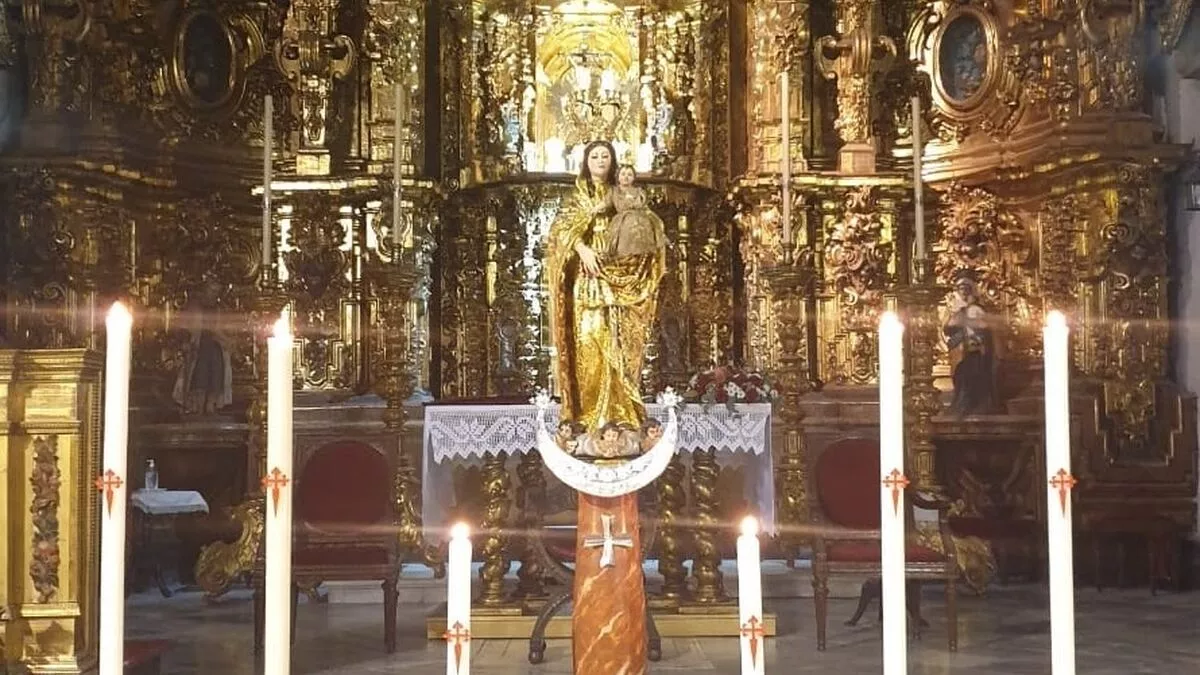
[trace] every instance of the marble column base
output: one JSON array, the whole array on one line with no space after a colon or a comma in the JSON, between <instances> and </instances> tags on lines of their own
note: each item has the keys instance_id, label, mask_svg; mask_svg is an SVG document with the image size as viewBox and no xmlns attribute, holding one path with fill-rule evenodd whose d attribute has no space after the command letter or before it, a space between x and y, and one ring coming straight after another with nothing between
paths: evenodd
<instances>
[{"instance_id":1,"label":"marble column base","mask_svg":"<svg viewBox=\"0 0 1200 675\"><path fill-rule=\"evenodd\" d=\"M577 546L574 587L574 601L572 630L574 675L642 675L646 672L647 652L644 575L642 570L637 493L611 498L599 498L580 493L579 497ZM599 540L604 536L603 515L612 515L611 532L615 539L626 539L626 546L613 546L612 567L601 566L602 546L590 546L590 540Z\"/></svg>"}]
</instances>

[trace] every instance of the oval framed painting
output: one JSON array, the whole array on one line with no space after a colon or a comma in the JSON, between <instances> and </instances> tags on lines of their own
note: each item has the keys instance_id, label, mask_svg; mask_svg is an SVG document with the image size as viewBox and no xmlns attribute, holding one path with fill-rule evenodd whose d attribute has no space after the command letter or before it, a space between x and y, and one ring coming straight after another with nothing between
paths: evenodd
<instances>
[{"instance_id":1,"label":"oval framed painting","mask_svg":"<svg viewBox=\"0 0 1200 675\"><path fill-rule=\"evenodd\" d=\"M949 14L935 37L933 53L933 80L938 94L948 107L961 111L971 110L980 104L988 92L993 88L997 70L997 39L995 25L991 18L975 7L965 6L956 9Z\"/></svg>"},{"instance_id":2,"label":"oval framed painting","mask_svg":"<svg viewBox=\"0 0 1200 675\"><path fill-rule=\"evenodd\" d=\"M190 106L201 109L219 108L228 102L234 94L237 76L236 59L236 47L233 33L223 18L214 12L202 9L188 12L180 22L176 32L173 60L173 75L179 93Z\"/></svg>"}]
</instances>

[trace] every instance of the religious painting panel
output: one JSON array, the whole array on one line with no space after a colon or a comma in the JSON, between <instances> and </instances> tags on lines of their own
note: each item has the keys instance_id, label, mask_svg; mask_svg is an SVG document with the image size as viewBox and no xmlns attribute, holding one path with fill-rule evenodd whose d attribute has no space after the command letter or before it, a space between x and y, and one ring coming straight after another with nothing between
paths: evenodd
<instances>
[{"instance_id":1,"label":"religious painting panel","mask_svg":"<svg viewBox=\"0 0 1200 675\"><path fill-rule=\"evenodd\" d=\"M188 103L199 108L215 108L226 102L234 92L235 78L235 48L234 36L217 13L207 10L193 10L183 17L176 35L173 68L180 92Z\"/></svg>"},{"instance_id":2,"label":"religious painting panel","mask_svg":"<svg viewBox=\"0 0 1200 675\"><path fill-rule=\"evenodd\" d=\"M1035 80L1034 67L1042 74L1034 56L1030 56L1029 73L1017 67L1025 57L1007 54L1029 45L1009 27L1013 20L1004 9L982 1L966 2L937 2L922 6L913 21L908 37L908 53L919 64L918 68L930 81L933 108L929 117L934 135L926 157L935 158L959 150L973 133L979 132L989 139L1002 139L1011 132L1020 119L1022 104L1034 97L1033 91L1015 70L1025 74L1025 80Z\"/></svg>"}]
</instances>

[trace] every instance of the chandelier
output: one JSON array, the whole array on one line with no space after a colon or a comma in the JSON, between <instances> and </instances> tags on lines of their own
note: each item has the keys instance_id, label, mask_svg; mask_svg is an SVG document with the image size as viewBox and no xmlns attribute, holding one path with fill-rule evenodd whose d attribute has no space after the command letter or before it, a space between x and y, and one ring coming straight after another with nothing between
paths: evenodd
<instances>
[{"instance_id":1,"label":"chandelier","mask_svg":"<svg viewBox=\"0 0 1200 675\"><path fill-rule=\"evenodd\" d=\"M569 55L571 67L570 76L574 89L562 97L563 117L567 127L564 131L569 146L597 139L612 139L617 137L628 107L626 94L622 90L621 81L616 70L612 68L609 55L590 50L584 45Z\"/></svg>"}]
</instances>

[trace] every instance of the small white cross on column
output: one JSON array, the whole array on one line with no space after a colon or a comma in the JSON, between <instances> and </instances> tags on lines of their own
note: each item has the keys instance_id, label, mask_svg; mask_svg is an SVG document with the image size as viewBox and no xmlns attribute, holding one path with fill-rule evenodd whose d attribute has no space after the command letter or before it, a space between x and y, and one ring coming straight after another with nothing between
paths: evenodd
<instances>
[{"instance_id":1,"label":"small white cross on column","mask_svg":"<svg viewBox=\"0 0 1200 675\"><path fill-rule=\"evenodd\" d=\"M601 514L603 531L602 536L588 536L584 538L583 546L587 548L601 548L600 567L605 568L612 567L614 563L614 555L615 547L621 547L629 549L633 548L633 538L627 534L618 535L614 536L612 530L613 514Z\"/></svg>"}]
</instances>

